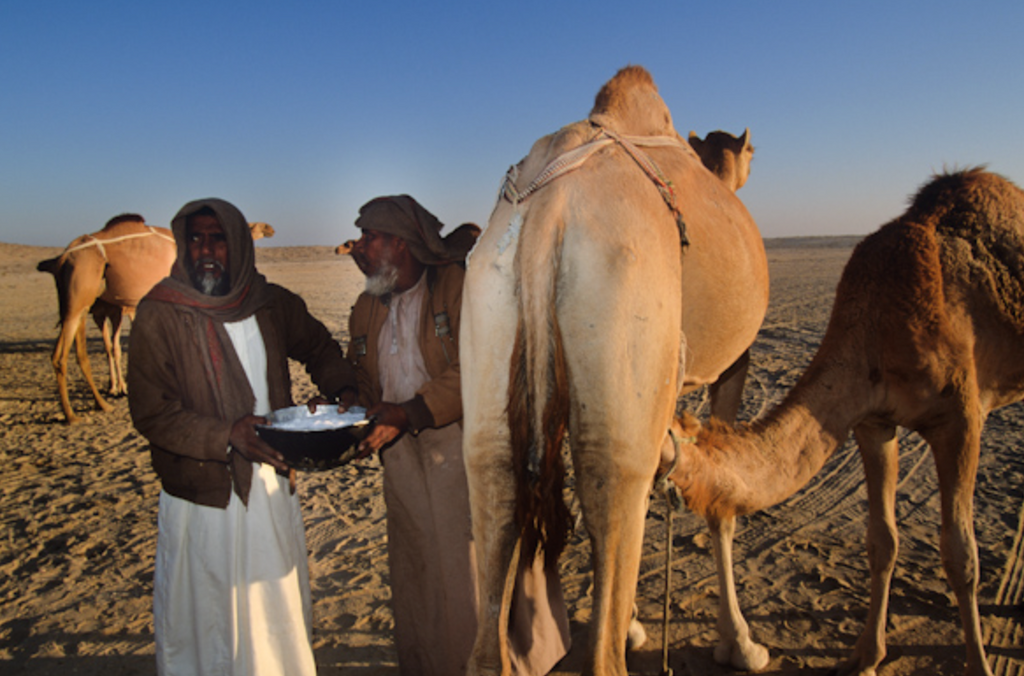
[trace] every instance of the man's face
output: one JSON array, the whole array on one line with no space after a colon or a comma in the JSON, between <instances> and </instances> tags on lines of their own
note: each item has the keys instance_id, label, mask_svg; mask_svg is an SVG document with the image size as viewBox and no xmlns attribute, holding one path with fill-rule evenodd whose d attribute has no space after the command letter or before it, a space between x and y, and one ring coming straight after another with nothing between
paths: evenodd
<instances>
[{"instance_id":1,"label":"man's face","mask_svg":"<svg viewBox=\"0 0 1024 676\"><path fill-rule=\"evenodd\" d=\"M353 244L350 254L357 265L366 277L366 292L375 296L382 296L394 290L398 277L398 269L396 265L396 248L400 240L398 237L372 230L364 230L360 239Z\"/></svg>"},{"instance_id":2,"label":"man's face","mask_svg":"<svg viewBox=\"0 0 1024 676\"><path fill-rule=\"evenodd\" d=\"M187 228L187 247L190 277L197 289L206 294L216 296L225 295L230 288L230 275L227 238L222 227L215 216L200 214L190 217Z\"/></svg>"}]
</instances>

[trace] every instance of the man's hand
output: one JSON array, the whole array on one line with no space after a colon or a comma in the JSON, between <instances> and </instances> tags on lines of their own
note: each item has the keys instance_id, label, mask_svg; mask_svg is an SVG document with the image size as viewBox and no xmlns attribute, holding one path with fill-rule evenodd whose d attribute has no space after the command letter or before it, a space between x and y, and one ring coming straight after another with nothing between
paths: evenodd
<instances>
[{"instance_id":1,"label":"man's hand","mask_svg":"<svg viewBox=\"0 0 1024 676\"><path fill-rule=\"evenodd\" d=\"M357 399L357 395L356 391L346 387L338 396L337 399L338 409L339 413L344 413L351 407L356 404ZM315 412L317 405L327 405L333 403L321 395L316 395L307 402L307 407L311 413Z\"/></svg>"},{"instance_id":2,"label":"man's hand","mask_svg":"<svg viewBox=\"0 0 1024 676\"><path fill-rule=\"evenodd\" d=\"M377 451L394 440L408 429L409 423L405 410L397 404L383 402L372 407L367 412L367 417L376 418L376 423L371 432L360 444L361 457L365 457Z\"/></svg>"},{"instance_id":3,"label":"man's hand","mask_svg":"<svg viewBox=\"0 0 1024 676\"><path fill-rule=\"evenodd\" d=\"M229 437L229 444L244 458L252 462L265 463L270 465L279 470L287 472L290 468L285 462L282 454L275 450L259 437L255 430L254 425L267 423L266 417L247 415L235 421L232 427Z\"/></svg>"}]
</instances>

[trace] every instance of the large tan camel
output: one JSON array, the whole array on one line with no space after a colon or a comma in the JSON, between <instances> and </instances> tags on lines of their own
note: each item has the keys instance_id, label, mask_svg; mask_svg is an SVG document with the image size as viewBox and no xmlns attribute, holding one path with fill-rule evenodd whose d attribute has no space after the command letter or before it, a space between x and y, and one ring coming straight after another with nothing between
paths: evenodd
<instances>
[{"instance_id":1,"label":"large tan camel","mask_svg":"<svg viewBox=\"0 0 1024 676\"><path fill-rule=\"evenodd\" d=\"M560 451L567 431L578 493L593 552L593 610L585 673L625 675L626 636L634 600L644 529L645 506L679 394L743 372L742 361L763 320L768 298L767 262L756 224L728 186L708 170L672 126L671 115L643 67L627 67L601 88L590 116L536 142L527 158L511 169L488 225L469 260L463 298L461 344L466 459L480 575L480 623L469 674L509 673L505 644L509 571L517 557L531 557L538 542L550 566L555 563L565 541L568 511L562 499L563 468ZM767 651L751 642L746 625L737 611L721 629L725 652L738 661L764 665ZM731 543L732 523L713 524Z\"/></svg>"},{"instance_id":2,"label":"large tan camel","mask_svg":"<svg viewBox=\"0 0 1024 676\"><path fill-rule=\"evenodd\" d=\"M888 596L897 553L895 504L898 476L897 425L917 431L932 448L941 494L941 559L957 600L967 646L967 674L989 676L977 607L978 559L973 524L973 497L983 423L990 411L1024 399L1024 191L1001 177L975 169L938 176L920 190L907 212L858 244L843 273L825 336L809 367L782 403L763 419L738 430L715 422L698 432L695 445L681 444L681 458L672 475L690 508L710 519L728 519L776 504L802 488L853 431L865 469L869 508L867 539L871 582L870 607L865 627L850 657L837 672L873 676L885 655L885 630Z\"/></svg>"},{"instance_id":3,"label":"large tan camel","mask_svg":"<svg viewBox=\"0 0 1024 676\"><path fill-rule=\"evenodd\" d=\"M87 352L85 314L88 309L102 333L109 370L109 395L118 396L126 393L120 337L124 318L132 318L138 302L157 282L168 274L176 257L176 245L169 229L146 225L139 214L123 214L108 221L101 231L75 238L60 256L42 261L37 266L37 270L53 274L57 286L61 330L50 360L56 373L59 394L66 421L71 424L79 420L71 405L67 387L67 363L71 347L75 346L78 364L99 408L107 412L112 408L100 394L94 382ZM249 223L254 240L275 235L268 223Z\"/></svg>"}]
</instances>

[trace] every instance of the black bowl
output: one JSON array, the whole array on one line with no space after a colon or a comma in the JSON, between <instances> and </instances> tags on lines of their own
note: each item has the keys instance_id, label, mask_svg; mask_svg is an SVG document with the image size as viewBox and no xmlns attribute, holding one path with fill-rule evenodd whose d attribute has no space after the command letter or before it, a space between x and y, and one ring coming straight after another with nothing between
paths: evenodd
<instances>
[{"instance_id":1,"label":"black bowl","mask_svg":"<svg viewBox=\"0 0 1024 676\"><path fill-rule=\"evenodd\" d=\"M373 420L365 418L365 409L354 407L344 414L337 414L337 405L320 405L315 412L310 412L307 406L296 406L278 410L267 415L268 424L255 426L259 436L282 455L289 466L300 471L321 471L336 468L349 462L359 455L358 445L368 434L373 424Z\"/></svg>"}]
</instances>

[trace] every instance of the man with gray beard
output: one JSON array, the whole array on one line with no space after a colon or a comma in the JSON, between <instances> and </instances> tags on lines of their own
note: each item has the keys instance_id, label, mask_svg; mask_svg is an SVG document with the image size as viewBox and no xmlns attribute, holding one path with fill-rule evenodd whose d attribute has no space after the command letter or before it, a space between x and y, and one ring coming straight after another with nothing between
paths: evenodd
<instances>
[{"instance_id":1,"label":"man with gray beard","mask_svg":"<svg viewBox=\"0 0 1024 676\"><path fill-rule=\"evenodd\" d=\"M359 401L378 422L363 443L364 453L379 452L383 468L383 491L387 509L388 552L399 669L404 676L451 676L465 673L477 628L476 557L472 538L468 486L462 452L462 405L458 340L465 258L480 232L476 225L464 224L442 239L442 222L408 195L376 198L362 207L355 223L363 232L349 253L366 277L366 286L351 312L349 358L356 368ZM567 652L569 641L567 614L556 572L547 574L538 562L523 565L517 581L508 641L516 674L545 674ZM353 403L348 392L341 401Z\"/></svg>"},{"instance_id":2,"label":"man with gray beard","mask_svg":"<svg viewBox=\"0 0 1024 676\"><path fill-rule=\"evenodd\" d=\"M322 394L331 398L354 385L354 372L324 325L310 315L302 298L266 280L256 269L254 247L247 221L238 209L223 200L205 199L186 204L171 222L179 254L170 274L141 301L130 336L129 403L134 426L149 441L152 464L163 486L159 499L153 611L158 676L206 674L312 676L316 670L311 643L312 621L306 544L294 476L279 453L260 439L255 429L270 411L292 406L289 358L303 364Z\"/></svg>"}]
</instances>

